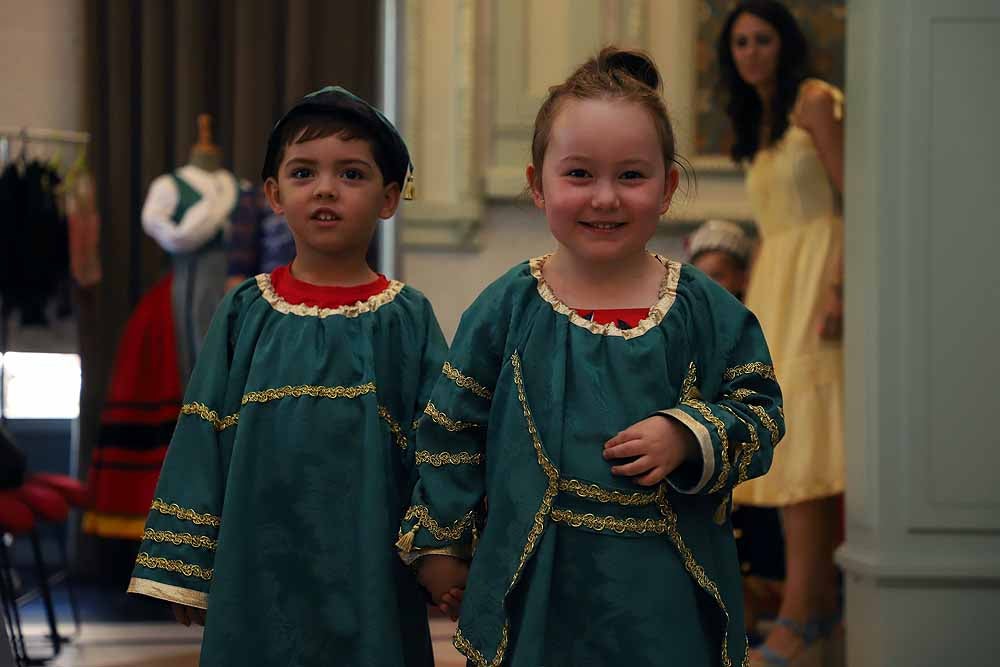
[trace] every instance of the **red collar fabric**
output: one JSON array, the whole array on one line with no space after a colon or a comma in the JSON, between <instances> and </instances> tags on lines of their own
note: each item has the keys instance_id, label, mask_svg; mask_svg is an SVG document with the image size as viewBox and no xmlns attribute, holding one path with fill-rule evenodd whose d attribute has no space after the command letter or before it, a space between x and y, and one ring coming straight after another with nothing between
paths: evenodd
<instances>
[{"instance_id":1,"label":"red collar fabric","mask_svg":"<svg viewBox=\"0 0 1000 667\"><path fill-rule=\"evenodd\" d=\"M599 324L614 324L620 328L635 328L643 318L649 317L649 309L645 308L629 308L627 309L600 309L596 310L576 309L576 312L583 317ZM620 326L623 324L627 325L624 327Z\"/></svg>"},{"instance_id":2,"label":"red collar fabric","mask_svg":"<svg viewBox=\"0 0 1000 667\"><path fill-rule=\"evenodd\" d=\"M362 302L386 290L391 282L383 275L379 273L377 279L367 284L346 287L340 286L320 286L298 280L291 273L289 265L276 268L270 275L271 284L276 293L287 302L293 304L301 304L323 308L336 308Z\"/></svg>"}]
</instances>

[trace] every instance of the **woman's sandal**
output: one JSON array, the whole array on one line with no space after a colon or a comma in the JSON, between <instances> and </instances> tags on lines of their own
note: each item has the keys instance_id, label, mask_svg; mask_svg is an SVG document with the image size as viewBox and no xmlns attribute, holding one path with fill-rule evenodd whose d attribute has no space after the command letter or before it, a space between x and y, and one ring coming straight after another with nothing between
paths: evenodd
<instances>
[{"instance_id":1,"label":"woman's sandal","mask_svg":"<svg viewBox=\"0 0 1000 667\"><path fill-rule=\"evenodd\" d=\"M822 632L823 624L816 622L802 624L787 618L779 617L774 621L774 625L784 627L802 640L802 647L791 656L783 656L764 644L756 647L751 653L750 667L824 667L824 636Z\"/></svg>"}]
</instances>

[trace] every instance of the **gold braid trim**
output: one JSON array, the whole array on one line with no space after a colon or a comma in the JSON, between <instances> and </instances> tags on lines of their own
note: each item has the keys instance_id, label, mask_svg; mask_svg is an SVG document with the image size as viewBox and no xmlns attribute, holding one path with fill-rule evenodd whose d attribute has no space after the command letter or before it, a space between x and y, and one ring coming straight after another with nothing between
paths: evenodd
<instances>
[{"instance_id":1,"label":"gold braid trim","mask_svg":"<svg viewBox=\"0 0 1000 667\"><path fill-rule=\"evenodd\" d=\"M243 396L240 405L246 405L250 403L262 403L289 397L301 397L305 396L330 399L345 398L355 399L360 396L375 392L376 388L372 381L364 384L350 387L336 386L332 387L307 385L293 386L287 386L259 391L250 392Z\"/></svg>"},{"instance_id":2,"label":"gold braid trim","mask_svg":"<svg viewBox=\"0 0 1000 667\"><path fill-rule=\"evenodd\" d=\"M771 437L772 446L776 445L780 439L780 433L777 425L762 406L754 405L747 406L751 409L768 431Z\"/></svg>"},{"instance_id":3,"label":"gold braid trim","mask_svg":"<svg viewBox=\"0 0 1000 667\"><path fill-rule=\"evenodd\" d=\"M136 564L143 567L151 569L161 569L181 574L185 576L202 579L209 582L213 576L214 570L210 568L204 569L197 565L188 563L178 560L170 560L160 557L152 557L147 552L143 552L137 555Z\"/></svg>"},{"instance_id":4,"label":"gold braid trim","mask_svg":"<svg viewBox=\"0 0 1000 667\"><path fill-rule=\"evenodd\" d=\"M575 528L585 527L597 531L611 530L619 534L630 532L640 534L652 533L659 534L665 534L668 529L668 523L666 519L639 519L630 517L623 519L619 519L609 516L599 517L591 513L582 514L562 509L553 509L551 513L551 520L557 523L564 523Z\"/></svg>"},{"instance_id":5,"label":"gold braid trim","mask_svg":"<svg viewBox=\"0 0 1000 667\"><path fill-rule=\"evenodd\" d=\"M212 424L216 431L221 431L238 424L239 414L234 414L220 419L218 413L199 402L192 403L183 405L180 412L185 415L195 415Z\"/></svg>"},{"instance_id":6,"label":"gold braid trim","mask_svg":"<svg viewBox=\"0 0 1000 667\"><path fill-rule=\"evenodd\" d=\"M405 451L408 445L407 438L398 422L394 420L386 407L379 405L377 409L378 414L388 425L391 433L395 440L397 445L400 449Z\"/></svg>"},{"instance_id":7,"label":"gold braid trim","mask_svg":"<svg viewBox=\"0 0 1000 667\"><path fill-rule=\"evenodd\" d=\"M431 417L433 421L447 430L453 432L479 427L477 423L453 420L434 406L434 404L429 402L425 408L424 413Z\"/></svg>"},{"instance_id":8,"label":"gold braid trim","mask_svg":"<svg viewBox=\"0 0 1000 667\"><path fill-rule=\"evenodd\" d=\"M731 413L738 421L742 423L749 433L750 443L742 443L734 461L734 465L738 466L739 472L736 484L740 484L748 480L749 472L749 467L753 457L760 448L760 441L756 428L749 422L740 417L737 413L727 406L723 405L721 406Z\"/></svg>"},{"instance_id":9,"label":"gold braid trim","mask_svg":"<svg viewBox=\"0 0 1000 667\"><path fill-rule=\"evenodd\" d=\"M170 515L182 520L189 521L197 525L206 525L216 527L221 526L221 518L210 514L201 514L191 509L183 508L176 504L168 504L159 498L155 498L151 506L151 509L166 515Z\"/></svg>"},{"instance_id":10,"label":"gold braid trim","mask_svg":"<svg viewBox=\"0 0 1000 667\"><path fill-rule=\"evenodd\" d=\"M745 402L746 399L759 394L758 392L745 388L739 388L723 397L741 402Z\"/></svg>"},{"instance_id":11,"label":"gold braid trim","mask_svg":"<svg viewBox=\"0 0 1000 667\"><path fill-rule=\"evenodd\" d=\"M453 644L456 649L476 665L476 667L499 667L507 647L509 640L509 623L505 622L501 631L501 637L496 656L493 661L487 661L483 655L471 645L462 633L461 628L457 629L453 639Z\"/></svg>"},{"instance_id":12,"label":"gold braid trim","mask_svg":"<svg viewBox=\"0 0 1000 667\"><path fill-rule=\"evenodd\" d=\"M488 400L492 399L492 392L472 378L465 375L448 362L445 362L442 369L442 373L456 384L459 388L465 389L478 396Z\"/></svg>"},{"instance_id":13,"label":"gold braid trim","mask_svg":"<svg viewBox=\"0 0 1000 667\"><path fill-rule=\"evenodd\" d=\"M730 470L730 464L728 451L730 446L725 424L714 414L705 402L695 399L682 401L682 404L695 409L701 414L703 418L714 426L720 441L720 452L721 464L716 482L708 493L714 493L723 487L726 483Z\"/></svg>"},{"instance_id":14,"label":"gold braid trim","mask_svg":"<svg viewBox=\"0 0 1000 667\"><path fill-rule=\"evenodd\" d=\"M685 378L682 384L680 397L681 401L699 399L701 396L700 392L696 385L697 381L697 371L695 363L691 362Z\"/></svg>"},{"instance_id":15,"label":"gold braid trim","mask_svg":"<svg viewBox=\"0 0 1000 667\"><path fill-rule=\"evenodd\" d=\"M653 504L656 500L656 493L628 493L616 490L605 489L595 484L588 484L575 479L559 479L558 484L558 490L568 492L582 498L604 502L613 503L624 506L643 506Z\"/></svg>"},{"instance_id":16,"label":"gold braid trim","mask_svg":"<svg viewBox=\"0 0 1000 667\"><path fill-rule=\"evenodd\" d=\"M467 514L447 527L443 527L431 516L427 507L422 505L411 506L404 516L403 520L407 521L417 518L414 528L418 526L425 528L439 541L454 541L460 539L474 519L474 513L471 509Z\"/></svg>"},{"instance_id":17,"label":"gold braid trim","mask_svg":"<svg viewBox=\"0 0 1000 667\"><path fill-rule=\"evenodd\" d=\"M424 450L416 451L415 460L416 464L430 464L436 467L440 467L444 465L460 465L464 464L477 465L482 463L483 458L481 453L475 453L463 452L456 454L444 452L433 454Z\"/></svg>"},{"instance_id":18,"label":"gold braid trim","mask_svg":"<svg viewBox=\"0 0 1000 667\"><path fill-rule=\"evenodd\" d=\"M667 521L666 533L680 554L685 568L703 590L710 594L721 610L725 621L723 632L721 652L721 663L723 667L731 667L732 663L728 651L728 635L729 615L717 586L706 574L703 567L697 563L692 552L685 543L677 527L677 517L670 504L666 494L666 486L661 484L657 499L657 503L660 511Z\"/></svg>"},{"instance_id":19,"label":"gold braid trim","mask_svg":"<svg viewBox=\"0 0 1000 667\"><path fill-rule=\"evenodd\" d=\"M171 531L159 531L148 528L146 528L143 535L143 539L161 543L168 542L176 546L186 545L198 548L203 548L215 550L217 546L217 541L207 536L201 535L193 535L189 533L175 533Z\"/></svg>"},{"instance_id":20,"label":"gold braid trim","mask_svg":"<svg viewBox=\"0 0 1000 667\"><path fill-rule=\"evenodd\" d=\"M724 373L723 377L725 381L731 381L742 375L756 374L773 381L777 381L775 372L772 366L758 361L747 364L727 369Z\"/></svg>"},{"instance_id":21,"label":"gold braid trim","mask_svg":"<svg viewBox=\"0 0 1000 667\"><path fill-rule=\"evenodd\" d=\"M359 301L352 305L347 305L334 308L321 308L317 306L307 306L303 304L291 304L284 300L274 289L268 274L260 274L255 277L258 287L263 297L276 312L304 317L315 317L322 318L337 315L349 318L355 318L363 314L376 311L383 306L393 301L403 288L404 284L395 280L390 281L389 285L386 289L364 301Z\"/></svg>"}]
</instances>

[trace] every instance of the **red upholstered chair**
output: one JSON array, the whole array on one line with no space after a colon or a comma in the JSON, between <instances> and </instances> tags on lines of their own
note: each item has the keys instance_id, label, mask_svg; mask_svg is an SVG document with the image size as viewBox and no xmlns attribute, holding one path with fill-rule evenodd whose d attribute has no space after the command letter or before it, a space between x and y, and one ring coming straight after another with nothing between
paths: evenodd
<instances>
[{"instance_id":1,"label":"red upholstered chair","mask_svg":"<svg viewBox=\"0 0 1000 667\"><path fill-rule=\"evenodd\" d=\"M86 485L71 476L54 473L37 473L30 476L28 480L41 483L59 492L71 507L81 509L87 507L89 503L89 497Z\"/></svg>"},{"instance_id":2,"label":"red upholstered chair","mask_svg":"<svg viewBox=\"0 0 1000 667\"><path fill-rule=\"evenodd\" d=\"M86 491L71 483L71 478L59 475L43 475L30 477L20 487L0 493L0 526L13 536L25 535L30 539L34 556L38 595L42 600L50 632L49 637L52 643L52 658L59 654L66 639L59 635L51 587L60 580L65 580L75 623L78 631L80 626L78 608L66 557L65 539L60 536L59 541L65 566L63 571L51 576L47 570L42 550L42 545L37 528L39 522L64 524L69 517L72 501L74 505L86 503ZM12 637L18 637L15 641L15 652L19 651L26 664L38 664L39 660L28 657L21 629L13 578L12 562L7 553L5 543L3 559L5 608L9 606L10 610L7 614ZM24 515L25 510L32 515L30 528ZM5 516L11 517L4 521Z\"/></svg>"},{"instance_id":3,"label":"red upholstered chair","mask_svg":"<svg viewBox=\"0 0 1000 667\"><path fill-rule=\"evenodd\" d=\"M28 479L22 486L15 490L19 498L35 512L36 517L44 521L53 522L64 522L68 518L70 507L60 492L45 484L33 479Z\"/></svg>"},{"instance_id":4,"label":"red upholstered chair","mask_svg":"<svg viewBox=\"0 0 1000 667\"><path fill-rule=\"evenodd\" d=\"M44 505L49 505L51 514L43 518L48 521L64 521L65 517L58 519L59 513L56 509L57 503L48 495L48 490L54 490L68 505L67 511L74 509L86 509L90 503L90 494L86 486L76 478L56 473L36 473L31 475L20 489L36 496L40 493L39 501ZM63 560L63 570L50 577L50 585L64 580L77 636L81 628L81 622L75 587L64 532L60 531L58 541Z\"/></svg>"}]
</instances>

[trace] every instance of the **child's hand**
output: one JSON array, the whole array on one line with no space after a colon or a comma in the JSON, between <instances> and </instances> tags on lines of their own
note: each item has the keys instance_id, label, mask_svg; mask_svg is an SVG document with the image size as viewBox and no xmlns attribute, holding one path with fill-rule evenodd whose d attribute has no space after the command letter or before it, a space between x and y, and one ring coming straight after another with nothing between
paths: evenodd
<instances>
[{"instance_id":1,"label":"child's hand","mask_svg":"<svg viewBox=\"0 0 1000 667\"><path fill-rule=\"evenodd\" d=\"M461 601L461 595L456 596L455 592L464 589L468 575L469 566L467 562L455 557L437 554L433 554L421 557L417 562L417 580L429 593L433 604L439 608L443 613L456 618ZM446 600L445 596L450 596L451 600Z\"/></svg>"},{"instance_id":2,"label":"child's hand","mask_svg":"<svg viewBox=\"0 0 1000 667\"><path fill-rule=\"evenodd\" d=\"M442 596L442 604L437 607L454 621L458 620L462 601L464 594L464 589L457 588L453 588Z\"/></svg>"},{"instance_id":3,"label":"child's hand","mask_svg":"<svg viewBox=\"0 0 1000 667\"><path fill-rule=\"evenodd\" d=\"M605 443L603 455L606 460L633 458L631 462L611 466L612 474L633 477L635 482L644 486L654 486L687 460L695 460L698 455L697 442L692 432L674 419L658 415L654 415L635 424L621 432Z\"/></svg>"},{"instance_id":4,"label":"child's hand","mask_svg":"<svg viewBox=\"0 0 1000 667\"><path fill-rule=\"evenodd\" d=\"M198 625L204 626L206 618L206 610L177 603L172 603L171 605L176 621L186 626L190 626L192 622Z\"/></svg>"}]
</instances>

